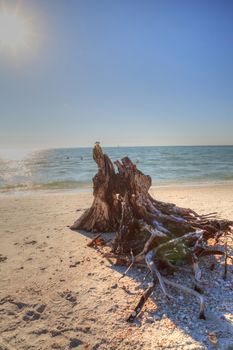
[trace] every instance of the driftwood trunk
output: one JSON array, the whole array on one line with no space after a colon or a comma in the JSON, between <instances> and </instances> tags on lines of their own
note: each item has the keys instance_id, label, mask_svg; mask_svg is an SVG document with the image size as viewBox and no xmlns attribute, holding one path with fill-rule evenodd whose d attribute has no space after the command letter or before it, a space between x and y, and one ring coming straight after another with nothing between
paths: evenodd
<instances>
[{"instance_id":1,"label":"driftwood trunk","mask_svg":"<svg viewBox=\"0 0 233 350\"><path fill-rule=\"evenodd\" d=\"M180 208L174 204L161 202L153 198L148 192L151 186L151 177L142 173L131 161L127 156L120 161L115 161L115 165L118 171L116 172L113 164L107 155L104 154L98 142L93 149L93 157L98 167L98 171L93 180L93 188L94 200L92 206L69 228L74 229L80 229L93 232L116 232L115 245L115 249L122 253L126 253L131 250L136 254L144 246L144 242L149 243L148 250L152 244L156 246L158 242L169 240L173 238L182 236L188 233L202 232L205 241L210 237L217 237L230 228L231 222L224 220L210 219L215 213L204 215L199 215L191 209ZM190 238L191 242L197 238ZM193 235L196 237L200 233ZM150 242L147 241L150 236Z\"/></svg>"},{"instance_id":2,"label":"driftwood trunk","mask_svg":"<svg viewBox=\"0 0 233 350\"><path fill-rule=\"evenodd\" d=\"M152 182L150 175L144 175L128 157L124 157L121 161L115 161L115 166L106 154L105 155L97 142L93 150L93 157L98 167L98 171L93 180L93 188L94 200L92 205L70 228L75 230L80 229L93 232L116 232L112 247L113 252L117 256L125 257L125 262L137 263L142 261L146 262L154 281L158 279L164 294L169 297L164 284L173 285L167 279L162 277L158 269L161 263L175 269L180 260L192 263L196 285L200 281L201 273L198 263L198 257L211 254L225 254L224 252L208 247L207 242L209 238L215 238L216 242L222 235L230 232L233 221L215 219L215 213L200 215L190 209L182 208L170 203L158 201L148 193ZM197 296L198 293L182 286L178 286L173 286ZM133 320L140 311L143 303L139 306L128 319ZM203 317L203 300L200 298L200 317ZM144 303L152 291L152 287L144 298ZM135 258L129 258L129 254Z\"/></svg>"}]
</instances>

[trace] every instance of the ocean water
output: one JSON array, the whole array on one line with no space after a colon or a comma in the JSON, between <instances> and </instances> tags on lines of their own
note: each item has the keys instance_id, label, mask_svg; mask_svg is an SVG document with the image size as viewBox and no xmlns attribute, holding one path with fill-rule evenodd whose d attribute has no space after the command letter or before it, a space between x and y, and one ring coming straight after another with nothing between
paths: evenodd
<instances>
[{"instance_id":1,"label":"ocean water","mask_svg":"<svg viewBox=\"0 0 233 350\"><path fill-rule=\"evenodd\" d=\"M145 173L152 177L153 185L163 186L178 185L197 185L215 183L223 183L233 181L233 146L193 146L167 147L126 147L104 148L105 153L109 155L112 160L120 159L126 155L130 157L133 162L137 163L137 167ZM67 148L65 149L52 149L30 152L20 152L16 150L12 152L0 151L0 192L38 190L76 190L91 189L92 185L92 178L98 169L92 158L92 148Z\"/></svg>"}]
</instances>

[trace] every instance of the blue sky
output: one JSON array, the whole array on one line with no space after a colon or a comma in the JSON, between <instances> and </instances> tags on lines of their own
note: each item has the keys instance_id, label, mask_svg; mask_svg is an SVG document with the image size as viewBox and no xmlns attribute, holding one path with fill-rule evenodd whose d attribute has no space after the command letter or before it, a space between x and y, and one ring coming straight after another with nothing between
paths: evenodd
<instances>
[{"instance_id":1,"label":"blue sky","mask_svg":"<svg viewBox=\"0 0 233 350\"><path fill-rule=\"evenodd\" d=\"M18 3L18 11L24 18L29 18L33 32L33 39L27 51L13 54L5 48L0 50L0 146L14 148L67 147L90 146L98 139L104 146L129 145L190 145L233 144L233 1L217 0L139 0L23 0ZM6 5L13 9L16 2L8 0Z\"/></svg>"}]
</instances>

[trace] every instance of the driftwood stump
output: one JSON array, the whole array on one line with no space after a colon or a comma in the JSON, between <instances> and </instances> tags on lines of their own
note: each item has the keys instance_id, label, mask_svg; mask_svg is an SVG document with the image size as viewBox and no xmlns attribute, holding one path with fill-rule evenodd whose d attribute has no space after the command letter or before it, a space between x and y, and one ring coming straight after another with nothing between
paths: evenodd
<instances>
[{"instance_id":1,"label":"driftwood stump","mask_svg":"<svg viewBox=\"0 0 233 350\"><path fill-rule=\"evenodd\" d=\"M179 265L180 261L192 263L197 290L201 277L201 271L198 265L198 258L203 255L218 254L225 255L227 260L227 253L221 250L208 247L208 238L214 238L216 243L220 237L231 232L232 221L226 220L217 220L214 213L199 215L193 210L179 207L174 204L157 201L148 193L152 182L150 175L144 175L128 157L124 157L121 161L114 161L115 167L107 155L103 153L99 143L96 143L93 150L93 158L97 164L99 170L93 179L93 190L94 200L92 205L70 228L74 230L79 229L94 232L116 232L112 245L112 250L115 256L120 256L128 264L146 262L153 279L153 283L158 279L164 293L167 297L171 297L166 290L165 284L169 285L196 296L200 299L200 317L204 317L204 306L202 296L194 290L174 283L163 277L159 271L160 266L166 265L173 269L182 269ZM153 290L152 284L147 291L128 320L132 321L141 310L142 306Z\"/></svg>"}]
</instances>

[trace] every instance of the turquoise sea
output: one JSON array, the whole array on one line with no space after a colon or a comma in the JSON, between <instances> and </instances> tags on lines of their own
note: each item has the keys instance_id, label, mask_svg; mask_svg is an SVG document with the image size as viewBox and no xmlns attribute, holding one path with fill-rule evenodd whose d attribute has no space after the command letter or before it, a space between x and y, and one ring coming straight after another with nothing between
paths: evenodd
<instances>
[{"instance_id":1,"label":"turquoise sea","mask_svg":"<svg viewBox=\"0 0 233 350\"><path fill-rule=\"evenodd\" d=\"M195 185L223 183L233 181L233 146L168 146L156 147L126 147L104 148L105 153L109 155L112 160L120 159L127 155L136 163L139 169L152 177L153 185L161 186L180 185ZM82 190L91 189L92 183L92 178L95 174L97 170L96 165L92 158L92 148L68 148L64 149L52 149L29 152L23 152L18 150L10 151L0 151L0 192L38 190Z\"/></svg>"}]
</instances>

